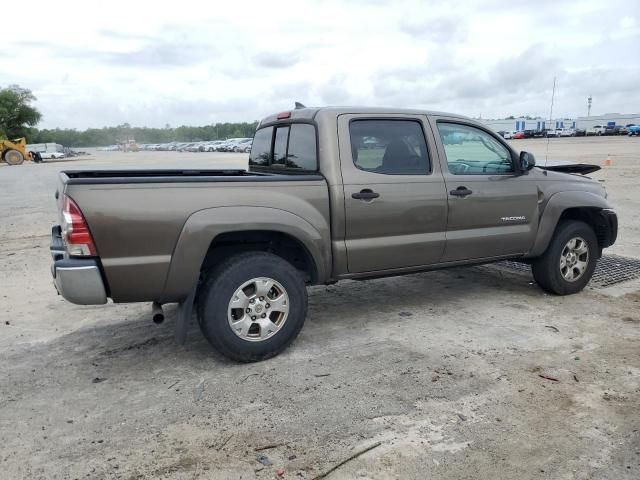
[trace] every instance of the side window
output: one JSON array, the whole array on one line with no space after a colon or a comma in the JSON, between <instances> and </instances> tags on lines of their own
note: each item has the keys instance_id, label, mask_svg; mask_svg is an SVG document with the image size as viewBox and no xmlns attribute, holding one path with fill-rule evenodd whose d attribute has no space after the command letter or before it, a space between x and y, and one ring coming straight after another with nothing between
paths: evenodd
<instances>
[{"instance_id":1,"label":"side window","mask_svg":"<svg viewBox=\"0 0 640 480\"><path fill-rule=\"evenodd\" d=\"M273 130L273 127L268 127L258 130L255 134L251 150L249 162L249 166L267 166L270 164L271 154L271 146Z\"/></svg>"},{"instance_id":2,"label":"side window","mask_svg":"<svg viewBox=\"0 0 640 480\"><path fill-rule=\"evenodd\" d=\"M412 120L393 120L382 119L378 120L353 120L349 125L353 162L357 168L374 173L393 175L426 175L430 173L430 164L426 142L420 122Z\"/></svg>"},{"instance_id":3,"label":"side window","mask_svg":"<svg viewBox=\"0 0 640 480\"><path fill-rule=\"evenodd\" d=\"M307 124L292 124L290 131L289 142L287 156L287 167L292 168L298 168L306 170L317 170L316 135L314 126Z\"/></svg>"},{"instance_id":4,"label":"side window","mask_svg":"<svg viewBox=\"0 0 640 480\"><path fill-rule=\"evenodd\" d=\"M508 149L489 134L478 128L450 123L438 122L438 129L446 154L449 172L455 175L491 175L513 173L513 168L511 155Z\"/></svg>"}]
</instances>

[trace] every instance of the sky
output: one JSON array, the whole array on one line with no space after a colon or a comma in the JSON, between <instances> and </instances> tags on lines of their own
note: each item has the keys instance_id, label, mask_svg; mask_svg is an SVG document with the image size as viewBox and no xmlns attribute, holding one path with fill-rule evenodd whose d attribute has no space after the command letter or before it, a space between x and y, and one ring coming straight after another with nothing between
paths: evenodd
<instances>
[{"instance_id":1,"label":"sky","mask_svg":"<svg viewBox=\"0 0 640 480\"><path fill-rule=\"evenodd\" d=\"M637 113L640 109L640 10L636 0L519 1L457 0L229 1L72 1L30 0L20 22L4 22L0 56L0 86L15 84L31 89L37 97L36 107L44 114L39 128L89 128L123 124L157 127L258 120L267 115L292 108L296 100L308 106L341 105L393 106L431 109L484 118L502 118L509 115L549 116L553 79L557 78L553 117L586 116L588 95L593 97L592 115L607 113Z\"/></svg>"}]
</instances>

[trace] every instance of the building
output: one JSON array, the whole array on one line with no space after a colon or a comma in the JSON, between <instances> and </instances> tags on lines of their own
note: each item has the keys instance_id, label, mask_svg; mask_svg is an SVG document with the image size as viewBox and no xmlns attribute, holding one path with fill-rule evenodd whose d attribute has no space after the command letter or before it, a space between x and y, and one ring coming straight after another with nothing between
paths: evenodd
<instances>
[{"instance_id":1,"label":"building","mask_svg":"<svg viewBox=\"0 0 640 480\"><path fill-rule=\"evenodd\" d=\"M595 126L612 126L619 125L623 126L634 125L640 125L640 113L636 114L628 114L608 113L608 114L585 117L577 117L576 121L579 128L589 129Z\"/></svg>"},{"instance_id":2,"label":"building","mask_svg":"<svg viewBox=\"0 0 640 480\"><path fill-rule=\"evenodd\" d=\"M627 126L632 124L635 125L640 125L640 114L628 114L608 113L608 114L585 117L567 118L557 118L551 121L539 117L535 118L527 118L523 117L510 119L481 119L483 123L495 131L499 131L514 132L528 130L557 129L568 128L579 128L588 129L598 125L602 126L615 125Z\"/></svg>"}]
</instances>

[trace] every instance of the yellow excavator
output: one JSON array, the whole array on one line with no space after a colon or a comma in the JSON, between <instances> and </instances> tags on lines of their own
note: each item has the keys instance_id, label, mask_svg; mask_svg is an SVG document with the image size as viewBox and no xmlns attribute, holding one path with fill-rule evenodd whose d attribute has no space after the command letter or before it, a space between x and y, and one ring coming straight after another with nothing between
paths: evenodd
<instances>
[{"instance_id":1,"label":"yellow excavator","mask_svg":"<svg viewBox=\"0 0 640 480\"><path fill-rule=\"evenodd\" d=\"M26 138L20 138L12 141L0 139L0 159L10 165L20 165L26 160L33 160L37 162L40 160L39 155L34 155L26 150Z\"/></svg>"}]
</instances>

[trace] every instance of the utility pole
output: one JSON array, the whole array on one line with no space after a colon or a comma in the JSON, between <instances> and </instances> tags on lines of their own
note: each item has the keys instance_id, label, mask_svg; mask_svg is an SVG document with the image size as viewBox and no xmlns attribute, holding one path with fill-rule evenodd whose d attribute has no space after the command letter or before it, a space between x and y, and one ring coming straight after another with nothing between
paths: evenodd
<instances>
[{"instance_id":1,"label":"utility pole","mask_svg":"<svg viewBox=\"0 0 640 480\"><path fill-rule=\"evenodd\" d=\"M588 100L588 112L587 116L590 117L590 113L592 104L592 97L590 94L587 100Z\"/></svg>"},{"instance_id":2,"label":"utility pole","mask_svg":"<svg viewBox=\"0 0 640 480\"><path fill-rule=\"evenodd\" d=\"M556 77L554 76L552 93L550 107L549 121L549 125L552 126L553 112L553 108L555 95L556 85ZM546 166L548 159L549 142L549 138L547 135L547 142L545 156L545 166Z\"/></svg>"}]
</instances>

